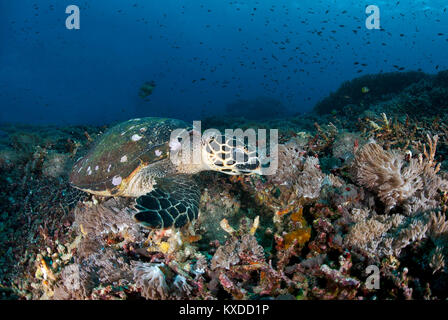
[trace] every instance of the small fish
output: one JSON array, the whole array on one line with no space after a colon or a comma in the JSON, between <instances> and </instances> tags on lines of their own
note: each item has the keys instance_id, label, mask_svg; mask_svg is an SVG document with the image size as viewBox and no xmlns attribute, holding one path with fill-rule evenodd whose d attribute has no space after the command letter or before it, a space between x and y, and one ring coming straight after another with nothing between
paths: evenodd
<instances>
[{"instance_id":1,"label":"small fish","mask_svg":"<svg viewBox=\"0 0 448 320\"><path fill-rule=\"evenodd\" d=\"M139 96L143 99L147 98L150 94L151 95L156 85L154 81L147 81L149 82L145 82L140 88L139 92Z\"/></svg>"},{"instance_id":2,"label":"small fish","mask_svg":"<svg viewBox=\"0 0 448 320\"><path fill-rule=\"evenodd\" d=\"M363 92L361 93L365 93L364 94L369 92L371 90L367 87L362 87L361 91Z\"/></svg>"}]
</instances>

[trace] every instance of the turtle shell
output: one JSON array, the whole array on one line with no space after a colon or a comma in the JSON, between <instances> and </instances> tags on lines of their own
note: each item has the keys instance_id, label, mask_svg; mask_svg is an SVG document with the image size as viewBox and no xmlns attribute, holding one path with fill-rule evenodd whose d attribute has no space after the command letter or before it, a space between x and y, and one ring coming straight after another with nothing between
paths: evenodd
<instances>
[{"instance_id":1,"label":"turtle shell","mask_svg":"<svg viewBox=\"0 0 448 320\"><path fill-rule=\"evenodd\" d=\"M109 129L102 135L89 152L75 163L70 176L70 181L73 186L86 191L103 195L119 195L130 179L141 169L156 162L169 158L169 143L171 132L176 129L188 128L188 124L180 120L163 118L149 118L134 119L121 123Z\"/></svg>"}]
</instances>

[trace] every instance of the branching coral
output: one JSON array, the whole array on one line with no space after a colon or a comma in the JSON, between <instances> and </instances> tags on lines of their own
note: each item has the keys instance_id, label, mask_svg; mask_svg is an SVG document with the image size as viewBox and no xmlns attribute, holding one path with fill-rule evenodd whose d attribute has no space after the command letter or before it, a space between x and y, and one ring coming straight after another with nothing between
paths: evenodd
<instances>
[{"instance_id":1,"label":"branching coral","mask_svg":"<svg viewBox=\"0 0 448 320\"><path fill-rule=\"evenodd\" d=\"M132 280L132 273L127 259L111 248L107 248L94 253L83 259L76 259L75 263L69 265L64 268L61 273L61 282L57 287L55 291L55 299L85 299L91 296L93 289L99 286L117 285L128 285Z\"/></svg>"},{"instance_id":2,"label":"branching coral","mask_svg":"<svg viewBox=\"0 0 448 320\"><path fill-rule=\"evenodd\" d=\"M215 275L222 287L236 299L247 299L248 290L247 286L251 279L251 272L258 272L260 279L260 287L255 290L263 294L271 294L275 292L279 289L279 281L286 280L282 273L273 269L271 264L266 262L263 247L259 245L255 237L253 228L246 228L244 223L237 232L232 229L232 238L227 241L223 246L220 246L214 255L211 262L211 269Z\"/></svg>"},{"instance_id":3,"label":"branching coral","mask_svg":"<svg viewBox=\"0 0 448 320\"><path fill-rule=\"evenodd\" d=\"M121 198L112 198L100 204L87 203L81 204L75 209L75 221L82 233L91 237L107 235L109 233L120 235L126 240L131 241L143 241L143 235L142 228L133 220L132 215L128 209L129 200Z\"/></svg>"},{"instance_id":4,"label":"branching coral","mask_svg":"<svg viewBox=\"0 0 448 320\"><path fill-rule=\"evenodd\" d=\"M254 235L259 223L259 216L254 221L250 228L248 219L243 219L239 230L234 230L228 223L226 219L221 220L221 227L232 236L226 243L224 246L220 246L215 253L211 261L211 269L221 269L230 270L237 265L247 265L256 264L264 261L264 251L263 247L259 245Z\"/></svg>"},{"instance_id":5,"label":"branching coral","mask_svg":"<svg viewBox=\"0 0 448 320\"><path fill-rule=\"evenodd\" d=\"M372 255L377 254L379 250L385 234L391 227L392 223L397 223L393 220L400 220L400 216L396 215L386 220L378 216L368 217L368 214L361 210L354 209L353 212L356 222L344 239L347 246L361 250Z\"/></svg>"},{"instance_id":6,"label":"branching coral","mask_svg":"<svg viewBox=\"0 0 448 320\"><path fill-rule=\"evenodd\" d=\"M430 252L429 257L429 265L432 269L434 273L438 271L444 271L446 270L448 255L448 221L443 213L439 212L433 211L430 216L429 221L428 235L436 247Z\"/></svg>"},{"instance_id":7,"label":"branching coral","mask_svg":"<svg viewBox=\"0 0 448 320\"><path fill-rule=\"evenodd\" d=\"M331 147L337 137L338 131L337 127L332 123L330 122L324 129L317 123L314 124L317 131L317 133L313 138L308 141L307 147L314 152L318 153L320 152L324 152Z\"/></svg>"},{"instance_id":8,"label":"branching coral","mask_svg":"<svg viewBox=\"0 0 448 320\"><path fill-rule=\"evenodd\" d=\"M322 183L326 175L322 173L319 166L319 161L317 157L307 157L303 166L303 171L298 174L296 188L296 193L299 198L316 199L319 195L321 189Z\"/></svg>"},{"instance_id":9,"label":"branching coral","mask_svg":"<svg viewBox=\"0 0 448 320\"><path fill-rule=\"evenodd\" d=\"M303 162L305 161L305 157L306 152L303 148L303 146L297 143L295 139L292 139L285 144L280 144L278 147L278 167L275 175L269 176L268 175L268 179L273 183L280 185L292 185L295 181L294 175L299 171L303 170Z\"/></svg>"},{"instance_id":10,"label":"branching coral","mask_svg":"<svg viewBox=\"0 0 448 320\"><path fill-rule=\"evenodd\" d=\"M274 185L279 189L282 194L279 200L284 200L278 205L283 209L293 204L293 202L310 200L315 199L319 196L320 190L325 177L320 169L318 157L305 156L306 152L293 139L284 145L279 145L278 152L278 168L276 174L268 177L268 184ZM264 188L260 188L262 194Z\"/></svg>"},{"instance_id":11,"label":"branching coral","mask_svg":"<svg viewBox=\"0 0 448 320\"><path fill-rule=\"evenodd\" d=\"M409 217L397 214L389 215L379 215L369 212L352 210L352 221L354 221L350 228L348 233L344 239L344 246L348 249L354 252L358 252L372 259L378 263L379 259L386 257L397 257L401 255L403 250L411 244L419 243L425 241L429 247L433 247L423 265L428 266L435 272L439 270L444 270L445 262L448 252L448 224L444 215L437 211L421 212L413 216Z\"/></svg>"},{"instance_id":12,"label":"branching coral","mask_svg":"<svg viewBox=\"0 0 448 320\"><path fill-rule=\"evenodd\" d=\"M229 270L234 266L240 264L249 264L265 260L264 259L264 251L262 247L258 243L253 235L248 234L239 239L235 238L227 242L225 246L220 246L213 257L211 262L211 266L212 270L217 268L221 268Z\"/></svg>"}]
</instances>

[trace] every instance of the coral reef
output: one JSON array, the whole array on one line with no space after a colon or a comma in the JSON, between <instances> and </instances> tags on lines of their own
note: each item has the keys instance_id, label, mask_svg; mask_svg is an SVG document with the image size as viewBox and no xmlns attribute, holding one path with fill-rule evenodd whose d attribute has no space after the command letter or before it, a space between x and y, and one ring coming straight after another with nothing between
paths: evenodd
<instances>
[{"instance_id":1,"label":"coral reef","mask_svg":"<svg viewBox=\"0 0 448 320\"><path fill-rule=\"evenodd\" d=\"M0 291L2 299L343 299L448 299L448 285L448 125L446 113L447 72L432 76L421 73L386 74L362 77L347 83L316 107L317 112L280 119L208 118L203 128L279 128L278 169L275 175L228 176L210 172L199 173L195 178L201 189L198 220L179 229L152 230L143 228L133 220L132 199L99 197L85 194L69 187L67 173L75 159L84 154L105 127L38 127L5 125L0 128L0 205ZM369 281L372 270L378 270L380 290L374 289Z\"/></svg>"}]
</instances>

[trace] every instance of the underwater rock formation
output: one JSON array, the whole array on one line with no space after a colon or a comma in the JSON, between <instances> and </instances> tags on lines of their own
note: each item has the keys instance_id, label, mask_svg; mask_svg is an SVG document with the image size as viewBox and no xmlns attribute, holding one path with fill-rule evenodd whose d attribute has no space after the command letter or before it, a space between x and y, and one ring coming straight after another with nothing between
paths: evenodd
<instances>
[{"instance_id":1,"label":"underwater rock formation","mask_svg":"<svg viewBox=\"0 0 448 320\"><path fill-rule=\"evenodd\" d=\"M329 113L333 111L340 111L345 106L349 104L358 106L362 105L367 106L370 104L376 103L384 99L384 96L390 95L401 91L412 84L430 77L422 72L409 71L411 72L395 72L378 74L366 75L343 83L336 92L332 93L320 102L316 104L314 110L319 113ZM368 88L368 92L361 89Z\"/></svg>"}]
</instances>

